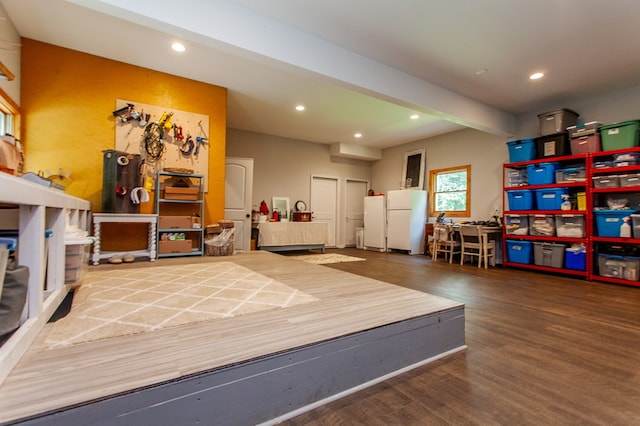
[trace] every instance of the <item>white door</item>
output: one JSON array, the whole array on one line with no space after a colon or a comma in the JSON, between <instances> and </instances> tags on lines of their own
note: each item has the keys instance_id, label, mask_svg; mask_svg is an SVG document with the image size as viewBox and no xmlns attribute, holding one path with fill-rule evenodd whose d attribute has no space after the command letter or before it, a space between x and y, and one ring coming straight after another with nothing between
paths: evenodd
<instances>
[{"instance_id":1,"label":"white door","mask_svg":"<svg viewBox=\"0 0 640 426\"><path fill-rule=\"evenodd\" d=\"M253 172L253 159L247 158L238 158L226 157L225 174L225 219L229 220L233 220L235 229L234 245L236 250L242 250L246 251L250 250L251 228L251 210L252 194Z\"/></svg>"},{"instance_id":2,"label":"white door","mask_svg":"<svg viewBox=\"0 0 640 426\"><path fill-rule=\"evenodd\" d=\"M338 178L317 176L311 176L311 198L310 209L313 213L312 218L313 221L328 223L329 231L329 240L326 247L335 247L337 238L337 216L339 200L338 197Z\"/></svg>"},{"instance_id":3,"label":"white door","mask_svg":"<svg viewBox=\"0 0 640 426\"><path fill-rule=\"evenodd\" d=\"M352 247L356 245L356 229L364 226L364 198L367 194L368 181L354 180L347 179L346 183L345 218L345 246L349 246Z\"/></svg>"}]
</instances>

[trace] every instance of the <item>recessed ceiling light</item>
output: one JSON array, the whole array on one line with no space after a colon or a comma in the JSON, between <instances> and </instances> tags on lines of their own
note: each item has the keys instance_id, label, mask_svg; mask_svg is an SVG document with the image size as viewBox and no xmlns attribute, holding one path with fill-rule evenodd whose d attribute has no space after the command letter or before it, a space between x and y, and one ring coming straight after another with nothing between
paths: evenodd
<instances>
[{"instance_id":1,"label":"recessed ceiling light","mask_svg":"<svg viewBox=\"0 0 640 426\"><path fill-rule=\"evenodd\" d=\"M362 136L362 134L360 133L355 133L354 136L356 138L361 138Z\"/></svg>"},{"instance_id":2,"label":"recessed ceiling light","mask_svg":"<svg viewBox=\"0 0 640 426\"><path fill-rule=\"evenodd\" d=\"M484 74L488 72L488 69L486 68L482 68L478 70L474 73L479 76Z\"/></svg>"},{"instance_id":3,"label":"recessed ceiling light","mask_svg":"<svg viewBox=\"0 0 640 426\"><path fill-rule=\"evenodd\" d=\"M537 72L532 74L528 77L532 80L534 80L541 79L544 75L544 73L540 72Z\"/></svg>"},{"instance_id":4,"label":"recessed ceiling light","mask_svg":"<svg viewBox=\"0 0 640 426\"><path fill-rule=\"evenodd\" d=\"M183 52L187 49L185 47L182 43L176 42L171 45L173 50L179 52Z\"/></svg>"},{"instance_id":5,"label":"recessed ceiling light","mask_svg":"<svg viewBox=\"0 0 640 426\"><path fill-rule=\"evenodd\" d=\"M294 108L298 111L304 111L305 109L306 108L302 105L298 105Z\"/></svg>"},{"instance_id":6,"label":"recessed ceiling light","mask_svg":"<svg viewBox=\"0 0 640 426\"><path fill-rule=\"evenodd\" d=\"M411 120L417 120L419 117L419 115L417 114L412 114L410 117Z\"/></svg>"}]
</instances>

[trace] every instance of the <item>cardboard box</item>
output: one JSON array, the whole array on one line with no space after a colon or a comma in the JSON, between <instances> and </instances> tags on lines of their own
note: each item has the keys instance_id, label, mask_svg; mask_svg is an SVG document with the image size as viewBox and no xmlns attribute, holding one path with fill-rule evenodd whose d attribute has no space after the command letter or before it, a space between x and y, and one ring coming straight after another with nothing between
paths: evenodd
<instances>
[{"instance_id":1,"label":"cardboard box","mask_svg":"<svg viewBox=\"0 0 640 426\"><path fill-rule=\"evenodd\" d=\"M165 187L165 194L164 198L172 200L182 200L195 201L199 199L199 188L170 187Z\"/></svg>"},{"instance_id":2,"label":"cardboard box","mask_svg":"<svg viewBox=\"0 0 640 426\"><path fill-rule=\"evenodd\" d=\"M192 216L159 216L159 223L158 225L159 229L188 229L192 227Z\"/></svg>"},{"instance_id":3,"label":"cardboard box","mask_svg":"<svg viewBox=\"0 0 640 426\"><path fill-rule=\"evenodd\" d=\"M161 254L184 253L191 253L192 249L192 240L162 240L158 242L158 253Z\"/></svg>"}]
</instances>

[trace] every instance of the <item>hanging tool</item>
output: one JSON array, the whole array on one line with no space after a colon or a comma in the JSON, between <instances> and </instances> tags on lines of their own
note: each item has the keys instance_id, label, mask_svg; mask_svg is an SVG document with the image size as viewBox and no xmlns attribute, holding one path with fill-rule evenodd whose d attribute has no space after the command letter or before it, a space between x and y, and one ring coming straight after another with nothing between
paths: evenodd
<instances>
[{"instance_id":1,"label":"hanging tool","mask_svg":"<svg viewBox=\"0 0 640 426\"><path fill-rule=\"evenodd\" d=\"M196 143L197 143L194 154L197 157L199 153L200 146L202 145L206 145L208 139L204 137L197 136L196 139Z\"/></svg>"}]
</instances>

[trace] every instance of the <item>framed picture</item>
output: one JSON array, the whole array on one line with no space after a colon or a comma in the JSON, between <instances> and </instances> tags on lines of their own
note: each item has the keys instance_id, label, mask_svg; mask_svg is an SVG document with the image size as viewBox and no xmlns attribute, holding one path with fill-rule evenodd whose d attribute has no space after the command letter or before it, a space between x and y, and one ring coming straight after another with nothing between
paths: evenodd
<instances>
[{"instance_id":1,"label":"framed picture","mask_svg":"<svg viewBox=\"0 0 640 426\"><path fill-rule=\"evenodd\" d=\"M290 206L290 202L288 197L272 197L272 210L278 210L281 220L283 219L288 220L289 218Z\"/></svg>"},{"instance_id":2,"label":"framed picture","mask_svg":"<svg viewBox=\"0 0 640 426\"><path fill-rule=\"evenodd\" d=\"M405 152L404 157L402 175L401 187L408 189L412 188L419 189L423 189L424 185L425 165L425 149L420 149L413 151Z\"/></svg>"}]
</instances>

